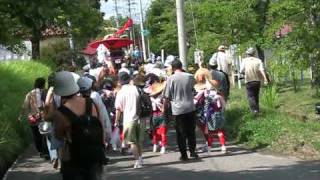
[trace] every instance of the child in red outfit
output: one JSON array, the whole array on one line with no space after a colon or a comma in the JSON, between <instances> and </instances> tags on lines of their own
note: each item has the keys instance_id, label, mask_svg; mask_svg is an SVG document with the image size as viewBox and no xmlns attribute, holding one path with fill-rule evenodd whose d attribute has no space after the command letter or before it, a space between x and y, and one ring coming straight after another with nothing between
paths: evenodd
<instances>
[{"instance_id":1,"label":"child in red outfit","mask_svg":"<svg viewBox=\"0 0 320 180\"><path fill-rule=\"evenodd\" d=\"M153 130L152 133L152 142L154 146L153 147L153 152L157 152L158 146L159 144L161 148L160 153L163 154L165 153L167 144L167 126L166 119L163 112L163 98L162 94L161 94L165 86L164 83L160 83L156 82L156 83L152 84L150 95L153 111L151 125Z\"/></svg>"}]
</instances>

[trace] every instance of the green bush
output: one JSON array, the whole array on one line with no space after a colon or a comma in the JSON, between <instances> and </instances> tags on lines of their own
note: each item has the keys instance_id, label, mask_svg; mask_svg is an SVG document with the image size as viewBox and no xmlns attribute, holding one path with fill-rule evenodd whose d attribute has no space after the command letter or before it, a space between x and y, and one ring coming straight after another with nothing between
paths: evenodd
<instances>
[{"instance_id":1,"label":"green bush","mask_svg":"<svg viewBox=\"0 0 320 180\"><path fill-rule=\"evenodd\" d=\"M52 39L48 39L41 42L41 48L40 50L41 54L41 58L40 62L45 64L51 67L59 68L63 66L66 64L70 65L71 63L72 58L72 54L70 50L69 45L68 39L64 38L50 38Z\"/></svg>"},{"instance_id":2,"label":"green bush","mask_svg":"<svg viewBox=\"0 0 320 180\"><path fill-rule=\"evenodd\" d=\"M34 80L38 77L42 77L46 78L51 71L48 67L40 63L35 62L31 61L16 61L10 62L0 63L0 85L1 83L0 90L1 97L0 100L0 146L0 176L4 172L4 168L18 156L30 142L31 138L30 134L29 126L26 120L22 121L23 122L18 121L18 116L21 110L21 106L25 97L26 93L32 89Z\"/></svg>"}]
</instances>

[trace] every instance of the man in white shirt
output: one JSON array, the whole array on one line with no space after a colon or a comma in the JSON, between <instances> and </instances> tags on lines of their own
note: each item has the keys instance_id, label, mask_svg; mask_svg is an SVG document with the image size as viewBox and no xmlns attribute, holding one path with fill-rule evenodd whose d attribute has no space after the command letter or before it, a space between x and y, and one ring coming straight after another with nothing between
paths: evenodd
<instances>
[{"instance_id":1,"label":"man in white shirt","mask_svg":"<svg viewBox=\"0 0 320 180\"><path fill-rule=\"evenodd\" d=\"M124 131L123 129L125 143L130 144L131 150L134 156L135 160L134 168L141 168L143 164L142 158L143 136L144 136L143 125L139 116L139 111L138 107L139 103L139 93L137 87L131 84L130 85L131 79L129 74L125 72L121 72L119 75L119 81L122 87L118 93L117 93L115 102L116 114L115 125L116 127L119 123L122 112L123 118Z\"/></svg>"},{"instance_id":2,"label":"man in white shirt","mask_svg":"<svg viewBox=\"0 0 320 180\"><path fill-rule=\"evenodd\" d=\"M225 52L226 48L226 47L222 45L218 47L218 52L214 53L211 58L209 62L211 62L211 64L217 64L218 66L218 70L220 70L229 75L231 75L232 69L232 60L230 56Z\"/></svg>"},{"instance_id":3,"label":"man in white shirt","mask_svg":"<svg viewBox=\"0 0 320 180\"><path fill-rule=\"evenodd\" d=\"M249 56L246 58L244 58L240 67L240 73L244 73L245 75L245 81L247 90L247 94L250 108L251 110L254 114L258 114L260 110L259 107L259 96L261 81L264 81L265 84L269 83L268 82L263 65L262 61L254 56L255 56L255 49L251 47L245 53Z\"/></svg>"}]
</instances>

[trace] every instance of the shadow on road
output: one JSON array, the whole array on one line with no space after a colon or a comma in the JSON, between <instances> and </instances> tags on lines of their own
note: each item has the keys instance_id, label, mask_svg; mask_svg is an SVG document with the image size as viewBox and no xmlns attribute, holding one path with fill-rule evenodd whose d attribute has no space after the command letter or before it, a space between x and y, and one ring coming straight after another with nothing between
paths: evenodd
<instances>
[{"instance_id":1,"label":"shadow on road","mask_svg":"<svg viewBox=\"0 0 320 180\"><path fill-rule=\"evenodd\" d=\"M273 180L320 180L320 161L308 161L306 162L301 162L295 165L287 166L275 166L271 167L267 166L260 166L256 167L252 170L247 170L231 172L227 172L228 168L223 171L210 170L200 171L196 170L196 166L193 170L182 170L179 168L169 167L165 167L168 165L172 165L172 163L166 164L167 163L159 164L147 165L143 169L127 171L121 171L118 173L107 174L107 179L125 180L130 178L130 180L139 180L144 179L161 180L165 179L170 180L189 180L193 179L204 180L220 179L227 180L259 180L263 179L268 180L272 179ZM178 164L181 162L173 162Z\"/></svg>"}]
</instances>

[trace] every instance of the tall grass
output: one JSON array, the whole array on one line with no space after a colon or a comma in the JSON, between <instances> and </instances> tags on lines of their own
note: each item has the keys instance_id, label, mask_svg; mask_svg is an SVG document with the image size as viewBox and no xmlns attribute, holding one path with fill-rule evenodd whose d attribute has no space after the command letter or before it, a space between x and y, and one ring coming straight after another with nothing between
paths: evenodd
<instances>
[{"instance_id":1,"label":"tall grass","mask_svg":"<svg viewBox=\"0 0 320 180\"><path fill-rule=\"evenodd\" d=\"M267 107L272 109L276 108L279 104L278 94L277 89L275 85L271 85L266 87L263 89L263 91L261 99L263 105Z\"/></svg>"},{"instance_id":2,"label":"tall grass","mask_svg":"<svg viewBox=\"0 0 320 180\"><path fill-rule=\"evenodd\" d=\"M275 87L270 87L266 89L265 88L262 96L264 96L261 107L261 113L257 116L252 115L249 110L245 90L232 89L226 112L226 130L229 140L232 139L240 143L245 144L249 147L254 149L265 148L285 154L295 155L295 156L308 159L320 159L320 124L317 122L311 121L306 122L300 121L289 116L285 113L273 108L280 104L276 89ZM296 99L296 97L288 96L288 98ZM281 101L281 104L286 103L286 101ZM282 92L283 95L290 92Z\"/></svg>"},{"instance_id":3,"label":"tall grass","mask_svg":"<svg viewBox=\"0 0 320 180\"><path fill-rule=\"evenodd\" d=\"M0 63L0 124L0 177L7 165L15 159L17 155L23 151L26 146L30 143L31 137L29 126L25 118L22 122L18 121L18 116L21 110L21 106L27 92L33 88L33 83L36 77L47 77L51 70L46 66L40 63L35 62L31 61L16 61L10 62Z\"/></svg>"}]
</instances>

